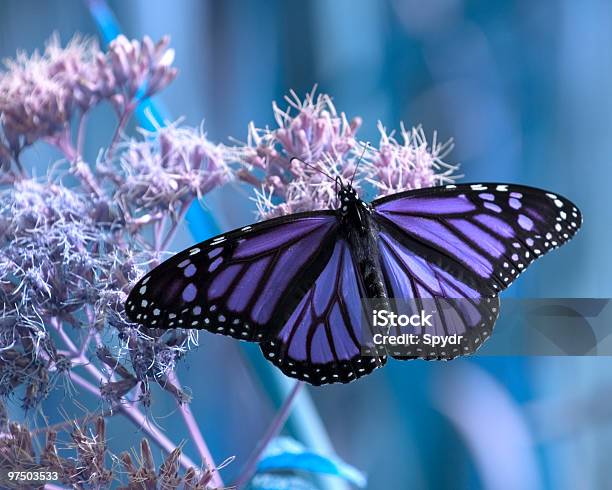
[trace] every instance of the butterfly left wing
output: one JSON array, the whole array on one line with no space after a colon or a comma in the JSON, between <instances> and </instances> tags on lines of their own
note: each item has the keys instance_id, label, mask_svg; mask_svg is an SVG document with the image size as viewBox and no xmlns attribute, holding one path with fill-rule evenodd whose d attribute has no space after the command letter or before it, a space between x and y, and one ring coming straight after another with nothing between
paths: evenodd
<instances>
[{"instance_id":1,"label":"butterfly left wing","mask_svg":"<svg viewBox=\"0 0 612 490\"><path fill-rule=\"evenodd\" d=\"M362 356L361 348L362 343L366 337L362 329L363 310L364 306L361 299L363 295L363 286L352 259L348 244L341 238L335 244L332 255L320 275L303 297L287 321L274 338L260 344L263 354L286 374L314 385L318 385L341 382L346 383L368 374L386 362L386 357Z\"/></svg>"}]
</instances>

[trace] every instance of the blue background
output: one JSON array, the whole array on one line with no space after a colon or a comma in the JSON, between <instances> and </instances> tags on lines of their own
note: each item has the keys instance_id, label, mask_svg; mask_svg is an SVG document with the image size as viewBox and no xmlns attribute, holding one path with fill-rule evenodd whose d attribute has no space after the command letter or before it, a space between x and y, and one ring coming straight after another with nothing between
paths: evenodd
<instances>
[{"instance_id":1,"label":"blue background","mask_svg":"<svg viewBox=\"0 0 612 490\"><path fill-rule=\"evenodd\" d=\"M583 230L573 242L535 264L506 294L521 297L612 297L612 264L609 253L612 219L610 201L612 142L612 4L603 0L477 1L448 0L358 1L139 1L110 3L128 37L171 35L180 76L160 97L170 113L192 126L203 121L210 140L227 143L230 136L245 141L247 123L252 120L260 127L273 123L271 104L293 89L303 96L317 82L321 91L331 94L339 111L365 119L360 138L377 142L376 122L380 119L388 128L422 123L428 136L436 129L441 139L454 138L457 146L447 160L460 163L464 181L507 181L547 188L571 198L586 217ZM612 371L609 358L504 358L470 358L449 363L395 362L354 384L309 390L338 455L369 474L370 488L453 489L545 489L607 488L612 484L609 466ZM217 462L234 454L239 458L223 472L228 482L235 476L275 412L270 384L234 341L202 333L201 346L181 367L183 382L194 393L193 409ZM11 0L0 3L0 56L40 47L54 30L66 41L76 32L99 35L84 3L74 0L51 1ZM246 188L230 184L205 200L221 230L252 222L254 208ZM111 110L105 106L94 113L88 136L87 155L92 161L115 127ZM174 441L186 436L172 400L160 393L153 404L159 423ZM118 451L134 445L141 434L117 415L110 424L111 447ZM43 168L60 156L41 144L27 154L30 163ZM172 246L177 250L193 241L186 228ZM45 408L55 418L62 401L57 395ZM185 448L193 459L197 455L190 443Z\"/></svg>"}]
</instances>

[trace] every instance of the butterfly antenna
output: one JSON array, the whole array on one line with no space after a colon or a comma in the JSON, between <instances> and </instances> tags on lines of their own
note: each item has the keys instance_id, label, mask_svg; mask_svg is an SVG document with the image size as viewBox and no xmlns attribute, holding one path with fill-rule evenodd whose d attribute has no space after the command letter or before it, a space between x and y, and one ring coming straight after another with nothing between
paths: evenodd
<instances>
[{"instance_id":1,"label":"butterfly antenna","mask_svg":"<svg viewBox=\"0 0 612 490\"><path fill-rule=\"evenodd\" d=\"M364 156L366 151L369 147L369 143L368 141L365 145L361 155L357 163L354 171L350 181L350 182L351 187L358 168Z\"/></svg>"},{"instance_id":2,"label":"butterfly antenna","mask_svg":"<svg viewBox=\"0 0 612 490\"><path fill-rule=\"evenodd\" d=\"M335 179L327 173L321 169L313 165L308 163L301 159L296 157L292 157L290 160L291 163L294 160L296 160L322 174L331 180L335 182Z\"/></svg>"}]
</instances>

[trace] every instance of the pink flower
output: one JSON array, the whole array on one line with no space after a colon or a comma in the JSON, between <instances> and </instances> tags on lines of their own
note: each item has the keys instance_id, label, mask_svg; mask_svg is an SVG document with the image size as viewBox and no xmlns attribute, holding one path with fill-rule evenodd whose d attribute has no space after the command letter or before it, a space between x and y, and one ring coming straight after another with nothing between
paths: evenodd
<instances>
[{"instance_id":1,"label":"pink flower","mask_svg":"<svg viewBox=\"0 0 612 490\"><path fill-rule=\"evenodd\" d=\"M229 181L233 175L225 161L223 151L216 145L208 141L201 129L180 127L176 125L169 125L165 127L159 127L152 133L141 130L142 138L128 140L122 144L117 159L119 168L114 168L103 161L99 163L98 170L115 183L114 200L125 204L133 216L147 212L153 214L169 210L177 211L180 204L191 201L195 197L200 198L213 189Z\"/></svg>"},{"instance_id":2,"label":"pink flower","mask_svg":"<svg viewBox=\"0 0 612 490\"><path fill-rule=\"evenodd\" d=\"M177 74L177 69L172 66L174 58L174 50L168 48L170 37L164 36L158 43L154 43L147 35L141 40L129 40L122 34L110 43L109 50L103 63L99 63L99 72L105 76L107 80L114 80L114 86L111 94L113 102L121 113L135 99L140 99L150 97L164 88L172 82Z\"/></svg>"},{"instance_id":3,"label":"pink flower","mask_svg":"<svg viewBox=\"0 0 612 490\"><path fill-rule=\"evenodd\" d=\"M98 49L96 43L76 37L64 48L60 48L58 36L53 36L48 43L42 55L36 52L30 57L20 52L14 60L5 61L6 71L0 73L0 111L2 128L9 147L14 152L44 136L52 135L64 129L70 120L75 104L75 93L74 88L84 69L93 57L93 53Z\"/></svg>"},{"instance_id":4,"label":"pink flower","mask_svg":"<svg viewBox=\"0 0 612 490\"><path fill-rule=\"evenodd\" d=\"M103 100L112 102L120 117L134 109L135 100L151 96L167 86L176 77L177 71L172 65L175 51L168 48L169 38L165 37L156 44L147 36L141 41L135 40L129 41L122 35L112 42L107 53L102 52L95 41L76 36L63 48L57 36L52 36L42 54L35 52L31 57L19 52L16 59L5 62L6 70L0 73L0 126L5 140L0 142L15 155L24 147L44 137L55 137L60 133L68 131L69 125L76 111L86 112Z\"/></svg>"},{"instance_id":5,"label":"pink flower","mask_svg":"<svg viewBox=\"0 0 612 490\"><path fill-rule=\"evenodd\" d=\"M408 131L401 125L402 142L398 141L379 124L381 138L378 150L356 140L356 133L362 122L357 116L350 121L343 112L338 113L330 97L324 94L315 96L314 90L301 101L293 91L286 99L289 105L285 111L273 104L274 115L278 126L274 128L257 129L250 123L247 144L241 148L234 149L234 158L242 162L245 168L237 173L240 178L254 187L258 216L262 219L303 211L332 208L336 206L336 177L340 176L344 182L351 181L356 190L370 185L380 195L453 181L454 166L446 164L442 160L452 148L452 141L440 144L435 141L429 147L421 127ZM363 159L355 176L357 162ZM294 156L302 160L291 160Z\"/></svg>"},{"instance_id":6,"label":"pink flower","mask_svg":"<svg viewBox=\"0 0 612 490\"><path fill-rule=\"evenodd\" d=\"M290 213L329 207L335 199L335 183L315 168L322 170L332 177L339 175L349 180L354 170L354 150L358 145L355 134L361 124L361 118L353 118L350 122L344 113L338 113L330 97L324 94L316 96L314 90L301 101L293 91L286 99L289 105L285 111L273 102L273 110L278 127L274 129L257 129L252 122L249 126L248 144L238 150L238 159L245 164L245 169L238 176L256 187L256 200L260 217L265 218ZM301 159L309 165L295 160L290 161L294 156Z\"/></svg>"},{"instance_id":7,"label":"pink flower","mask_svg":"<svg viewBox=\"0 0 612 490\"><path fill-rule=\"evenodd\" d=\"M453 143L451 139L443 143L437 143L437 135L434 131L432 144L428 145L423 129L419 126L407 130L402 122L400 126L401 142L395 138L394 132L388 133L379 121L378 127L381 135L378 151L371 151L364 163L365 179L375 187L379 196L383 196L407 190L433 186L453 182L455 178L453 174L457 167L444 162L443 158L449 154L453 147Z\"/></svg>"}]
</instances>

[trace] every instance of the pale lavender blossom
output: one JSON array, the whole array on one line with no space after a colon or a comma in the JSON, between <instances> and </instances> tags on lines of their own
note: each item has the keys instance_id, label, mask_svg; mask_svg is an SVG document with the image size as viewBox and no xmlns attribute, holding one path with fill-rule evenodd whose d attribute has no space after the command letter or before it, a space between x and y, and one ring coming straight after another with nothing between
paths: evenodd
<instances>
[{"instance_id":1,"label":"pale lavender blossom","mask_svg":"<svg viewBox=\"0 0 612 490\"><path fill-rule=\"evenodd\" d=\"M252 122L249 127L248 138L245 146L235 149L234 157L246 166L238 175L243 181L253 185L259 220L297 212L332 208L336 206L336 177L340 176L345 183L350 181L357 190L373 187L375 193L381 196L400 191L431 186L454 181L453 173L457 167L446 163L442 160L452 148L452 141L441 144L435 140L429 146L421 128L413 128L409 131L401 124L402 141L397 141L393 132L388 133L379 122L381 137L378 148L357 140L356 134L362 122L357 116L349 121L344 112L338 112L329 96L324 94L316 96L314 90L301 100L293 91L286 99L288 106L284 111L274 103L273 108L277 128L257 129ZM294 156L300 160L291 160Z\"/></svg>"},{"instance_id":2,"label":"pale lavender blossom","mask_svg":"<svg viewBox=\"0 0 612 490\"><path fill-rule=\"evenodd\" d=\"M169 379L179 359L198 342L193 331L144 330L126 319L123 305L132 284L152 265L159 262L189 204L231 178L223 152L205 138L203 131L172 125L121 144L116 154L106 150L93 171L78 152L82 142L71 142L71 123L75 115L81 117L104 99L110 101L119 113L117 135L138 102L164 88L177 75L167 37L155 45L147 36L141 41L129 41L123 36L113 41L105 54L95 42L77 36L63 48L56 37L52 37L42 54L19 54L16 60L6 62L6 71L0 74L0 121L2 125L3 157L17 164L20 150L41 139L60 148L71 163L67 170L55 165L49 175L39 180L28 177L21 167L19 175L3 182L13 184L0 190L0 292L3 308L3 320L0 324L0 393L10 397L20 385L25 385L24 408L35 408L45 398L53 384L75 368L88 363L87 356L95 352L100 364L97 372L106 373L99 393L112 405L123 403L123 397L134 390L146 406L150 403L149 382L157 383L183 404L189 397ZM115 337L120 348L108 351L103 340ZM78 177L77 185L69 188L62 184L66 176ZM145 240L153 230L154 242Z\"/></svg>"},{"instance_id":3,"label":"pale lavender blossom","mask_svg":"<svg viewBox=\"0 0 612 490\"><path fill-rule=\"evenodd\" d=\"M349 180L355 168L355 149L359 146L355 134L362 123L360 118L348 119L344 113L338 113L330 96L323 94L316 95L314 90L301 100L294 91L286 99L288 106L285 111L273 102L273 111L278 128L257 129L253 123L249 125L247 145L237 150L237 158L245 164L245 169L238 173L239 177L255 187L259 218L263 219L285 214L328 207L335 199L334 182L315 168L323 170L333 177L337 175ZM290 159L298 157L302 162Z\"/></svg>"},{"instance_id":4,"label":"pale lavender blossom","mask_svg":"<svg viewBox=\"0 0 612 490\"><path fill-rule=\"evenodd\" d=\"M128 293L140 276L163 259L182 218L192 202L228 181L233 176L223 149L205 139L204 131L172 125L121 142L122 131L139 102L165 88L177 75L167 37L155 44L148 37L136 42L119 36L104 53L95 42L77 36L64 48L54 36L41 54L19 55L0 74L0 162L4 171L0 177L0 297L3 303L0 324L0 396L4 399L19 397L24 410L41 410L41 403L57 384L70 394L76 387L100 398L110 411L125 414L171 455L156 472L143 441L143 455L150 460L140 468L124 457L130 488L137 488L144 475L152 488L170 488L181 481L185 489L223 485L191 412L183 406L191 400L182 388L175 371L178 363L197 343L197 332L178 329L146 329L127 320L123 307ZM61 462L64 482L84 488L99 488L117 479L105 465L103 424L93 441L75 431L72 435L78 454L74 462L60 459L51 440L42 451L35 451L24 435L28 431L8 424L0 413L0 465L7 462L14 466L39 462L52 467ZM144 414L151 406L153 382L175 397L200 455L202 470L170 440ZM113 105L119 119L110 145L101 151L97 165L90 165L82 155L87 114L103 100ZM53 164L48 175L35 180L19 163L21 151L39 141L58 147L68 161ZM178 465L187 471L179 476Z\"/></svg>"},{"instance_id":5,"label":"pale lavender blossom","mask_svg":"<svg viewBox=\"0 0 612 490\"><path fill-rule=\"evenodd\" d=\"M60 354L51 342L53 329L62 336L69 330L82 331L82 338L102 332L105 327L116 331L133 372L134 386L141 382L143 395L147 395L147 380L162 381L187 349L189 334L185 332L143 332L124 318L123 303L130 285L143 271L141 264L152 260L158 255L151 251L125 246L120 239L121 223L111 203L105 201L93 202L84 195L55 183L22 179L0 196L0 217L3 223L1 238L4 245L0 250L0 284L2 288L4 319L0 332L0 390L7 396L22 382L29 384L22 404L27 408L34 407L46 397L49 379L40 377L51 372L53 380L72 366L66 354ZM185 398L177 389L175 395L181 400Z\"/></svg>"},{"instance_id":6,"label":"pale lavender blossom","mask_svg":"<svg viewBox=\"0 0 612 490\"><path fill-rule=\"evenodd\" d=\"M383 196L403 191L439 185L454 182L454 173L458 167L442 161L451 151L453 147L452 139L440 144L437 140L437 135L434 131L432 143L428 143L422 127L414 127L409 130L401 123L400 128L401 141L396 138L394 132L388 132L379 121L378 127L381 135L378 149L368 152L368 156L364 160L364 174L365 180L374 186L379 196Z\"/></svg>"},{"instance_id":7,"label":"pale lavender blossom","mask_svg":"<svg viewBox=\"0 0 612 490\"><path fill-rule=\"evenodd\" d=\"M121 35L109 45L108 52L103 52L95 41L77 35L63 48L57 36L52 36L42 54L36 52L30 56L20 52L14 60L5 61L5 70L0 73L0 162L6 166L11 157L17 157L22 149L43 137L66 153L70 152L71 159L76 158L81 141L74 144L70 141L70 123L77 116L81 125L82 117L104 99L111 103L117 112L120 122L115 135L122 130L139 101L155 94L164 88L176 77L177 72L173 65L174 51L168 48L169 38L165 37L156 44L146 35L142 41L128 39Z\"/></svg>"},{"instance_id":8,"label":"pale lavender blossom","mask_svg":"<svg viewBox=\"0 0 612 490\"><path fill-rule=\"evenodd\" d=\"M182 205L202 196L231 179L231 171L225 160L223 151L216 145L208 141L202 129L188 128L175 125L157 128L153 133L141 130L141 138L127 140L121 146L122 150L113 163L102 161L98 163L98 171L113 182L114 188L113 200L123 205L133 220L142 219L143 215L154 216L161 212L178 212Z\"/></svg>"},{"instance_id":9,"label":"pale lavender blossom","mask_svg":"<svg viewBox=\"0 0 612 490\"><path fill-rule=\"evenodd\" d=\"M34 52L32 56L28 56L24 53L19 53L15 60L5 60L6 71L0 73L0 108L2 128L6 144L12 153L18 153L23 147L31 144L42 137L53 135L66 129L75 108L75 87L89 63L93 60L94 54L98 49L94 42L76 37L64 48L60 47L58 37L54 36L49 41L43 53Z\"/></svg>"},{"instance_id":10,"label":"pale lavender blossom","mask_svg":"<svg viewBox=\"0 0 612 490\"><path fill-rule=\"evenodd\" d=\"M143 40L129 40L124 35L120 35L110 43L108 54L99 65L99 72L104 75L106 80L112 80L108 84L113 90L105 89L106 96L110 96L117 109L121 113L129 109L134 100L150 97L164 88L173 81L177 74L177 69L172 66L174 59L174 50L168 48L170 39L167 35L155 44L148 36L144 36Z\"/></svg>"}]
</instances>

